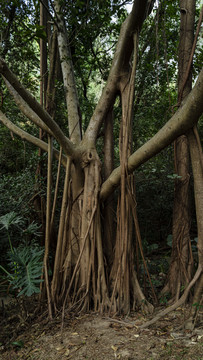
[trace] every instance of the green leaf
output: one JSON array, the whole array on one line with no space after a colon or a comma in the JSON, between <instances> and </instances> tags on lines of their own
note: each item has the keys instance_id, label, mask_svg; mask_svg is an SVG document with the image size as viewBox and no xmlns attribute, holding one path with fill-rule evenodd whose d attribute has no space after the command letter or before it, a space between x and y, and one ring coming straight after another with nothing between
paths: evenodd
<instances>
[{"instance_id":1,"label":"green leaf","mask_svg":"<svg viewBox=\"0 0 203 360\"><path fill-rule=\"evenodd\" d=\"M15 276L13 278L11 282L13 288L21 289L18 295L19 296L23 295L30 296L34 293L40 293L39 285L43 280L41 279L43 264L43 257L44 249L35 245L33 248L33 245L27 246L26 247L21 245L17 248L12 249L14 250L10 254L10 259L11 261L10 265Z\"/></svg>"},{"instance_id":2,"label":"green leaf","mask_svg":"<svg viewBox=\"0 0 203 360\"><path fill-rule=\"evenodd\" d=\"M11 212L4 215L0 217L0 224L2 224L3 225L1 229L5 228L8 231L11 225L15 225L17 226L22 225L23 221L22 217L17 215L17 213L13 211L11 211Z\"/></svg>"},{"instance_id":3,"label":"green leaf","mask_svg":"<svg viewBox=\"0 0 203 360\"><path fill-rule=\"evenodd\" d=\"M168 234L167 241L167 245L170 247L172 247L172 237L173 239L172 234L170 234L169 236Z\"/></svg>"},{"instance_id":4,"label":"green leaf","mask_svg":"<svg viewBox=\"0 0 203 360\"><path fill-rule=\"evenodd\" d=\"M11 345L16 346L21 348L24 347L24 342L20 340L19 341L15 341L11 343Z\"/></svg>"},{"instance_id":5,"label":"green leaf","mask_svg":"<svg viewBox=\"0 0 203 360\"><path fill-rule=\"evenodd\" d=\"M180 179L183 177L178 175L179 174L173 174L171 175L167 175L167 178L170 179L174 180L175 179Z\"/></svg>"},{"instance_id":6,"label":"green leaf","mask_svg":"<svg viewBox=\"0 0 203 360\"><path fill-rule=\"evenodd\" d=\"M35 36L38 38L42 38L41 39L45 40L47 39L47 35L45 31L43 26L37 25L36 26Z\"/></svg>"}]
</instances>

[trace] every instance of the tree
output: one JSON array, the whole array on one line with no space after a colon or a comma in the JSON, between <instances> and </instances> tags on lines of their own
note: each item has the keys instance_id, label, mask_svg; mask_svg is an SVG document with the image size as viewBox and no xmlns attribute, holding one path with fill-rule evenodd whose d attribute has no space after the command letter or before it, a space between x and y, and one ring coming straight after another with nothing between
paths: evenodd
<instances>
[{"instance_id":1,"label":"tree","mask_svg":"<svg viewBox=\"0 0 203 360\"><path fill-rule=\"evenodd\" d=\"M164 290L170 292L173 300L179 300L181 289L186 287L192 278L193 264L193 260L191 248L190 233L190 227L191 221L189 201L189 183L190 179L189 160L189 150L187 136L183 135L174 141L174 162L175 174L177 174L175 181L174 206L173 209L173 224L172 235L173 237L171 261L168 278L169 276L168 282ZM191 69L189 75L187 74L187 70L192 50L194 33L195 9L196 1L191 1L186 3L180 2L181 25L180 26L179 58L178 87L178 104L190 93L192 86L192 80ZM187 75L189 79L185 79Z\"/></svg>"},{"instance_id":2,"label":"tree","mask_svg":"<svg viewBox=\"0 0 203 360\"><path fill-rule=\"evenodd\" d=\"M93 307L97 311L116 311L128 313L132 304L142 305L144 310L151 311L153 307L145 298L138 281L134 265L134 245L132 239L134 226L142 254L142 249L136 212L136 203L133 173L135 169L161 151L179 136L184 134L196 124L203 110L202 98L203 92L203 71L201 71L195 85L186 100L168 122L147 142L134 152L132 138L134 91L135 76L138 58L137 53L139 38L143 22L149 16L154 2L135 0L131 12L122 25L111 68L102 93L83 135L82 133L80 105L74 71L74 58L71 53L71 47L66 26L71 27L71 16L67 25L64 10L69 14L70 5L56 0L54 4L54 18L51 9L49 11L57 31L58 44L67 108L69 138L51 116L23 86L9 68L4 60L0 59L0 71L10 92L23 113L48 134L48 142L30 135L15 125L0 111L0 121L20 137L29 141L48 153L47 182L48 180L45 255L45 281L49 307L49 315L63 304L63 315L66 308L70 309L87 310ZM64 188L58 229L58 233L51 285L48 276L48 256L54 211L50 207L50 196L52 165L52 155L59 160L59 167L63 164L65 168ZM121 103L121 119L119 137L120 165L113 170L112 148L113 136L113 106L119 96ZM98 143L104 125L104 158L105 180L102 181L102 164L99 156ZM112 239L112 216L109 204L117 200L117 222L115 234ZM83 1L77 7L72 4L71 11L84 11L85 26L87 26L86 16L89 10L89 2ZM60 145L61 151L54 147L51 138ZM112 198L114 191L120 185L119 195ZM112 5L119 8L121 2L115 1ZM94 5L104 10L103 3ZM111 233L106 231L110 223ZM50 68L54 59L50 58ZM101 216L103 210L106 216ZM78 27L79 21L73 28ZM201 262L199 268L202 273Z\"/></svg>"}]
</instances>

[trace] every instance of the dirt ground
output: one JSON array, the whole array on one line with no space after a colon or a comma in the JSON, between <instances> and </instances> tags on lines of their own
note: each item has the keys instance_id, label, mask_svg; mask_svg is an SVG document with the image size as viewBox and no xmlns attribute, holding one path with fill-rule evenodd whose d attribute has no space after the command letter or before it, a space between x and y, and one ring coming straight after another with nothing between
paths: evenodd
<instances>
[{"instance_id":1,"label":"dirt ground","mask_svg":"<svg viewBox=\"0 0 203 360\"><path fill-rule=\"evenodd\" d=\"M184 320L187 314L187 310L180 308L170 314L151 327L142 330L138 327L148 319L140 313L135 313L130 316L125 318L119 317L111 318L92 313L79 316L72 315L65 319L63 332L61 334L61 316L51 322L47 318L47 314L33 315L36 304L33 300L30 304L32 316L28 314L23 317L23 312L19 304L13 303L5 304L1 301L0 308L1 312L0 317L0 360L35 360L67 360L71 359L80 360L86 359L99 360L107 360L120 359L137 360L168 359L203 360L203 323L197 321L197 325L194 331L183 330Z\"/></svg>"}]
</instances>

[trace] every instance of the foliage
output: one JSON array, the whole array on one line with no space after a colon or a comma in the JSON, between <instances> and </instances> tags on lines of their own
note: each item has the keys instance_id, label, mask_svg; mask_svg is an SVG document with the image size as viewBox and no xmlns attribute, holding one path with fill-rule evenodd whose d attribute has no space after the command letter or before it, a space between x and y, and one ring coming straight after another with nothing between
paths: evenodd
<instances>
[{"instance_id":1,"label":"foliage","mask_svg":"<svg viewBox=\"0 0 203 360\"><path fill-rule=\"evenodd\" d=\"M0 223L2 226L2 228L0 230L4 228L8 231L9 230L11 225L18 226L22 225L22 218L19 216L13 211L9 213L8 213L3 216L0 217Z\"/></svg>"},{"instance_id":2,"label":"foliage","mask_svg":"<svg viewBox=\"0 0 203 360\"><path fill-rule=\"evenodd\" d=\"M2 229L6 229L7 234L10 247L11 252L13 252L13 248L9 232L11 225L20 227L19 226L22 224L22 218L16 214L16 213L12 211L13 212L8 213L3 216L0 217L0 224L2 224L2 228L0 230Z\"/></svg>"},{"instance_id":3,"label":"foliage","mask_svg":"<svg viewBox=\"0 0 203 360\"><path fill-rule=\"evenodd\" d=\"M23 294L29 296L40 291L38 286L41 281L40 278L42 274L42 262L44 250L38 244L32 241L29 245L28 240L27 242L28 236L33 235L36 237L40 235L39 227L36 223L32 223L24 230L22 230L22 227L25 222L23 218L13 211L0 217L0 223L2 226L0 230L5 229L7 233L8 238L10 247L10 251L8 253L7 259L10 263L9 264L10 272L5 269L1 264L0 269L4 271L7 275L7 277L13 289L21 290L18 296ZM11 227L19 228L21 230L21 234L24 236L23 242L17 248L13 247L10 232Z\"/></svg>"},{"instance_id":4,"label":"foliage","mask_svg":"<svg viewBox=\"0 0 203 360\"><path fill-rule=\"evenodd\" d=\"M9 266L11 270L12 275L8 276L13 289L17 289L20 290L18 296L25 295L30 296L34 293L40 293L39 285L42 281L41 276L42 275L43 257L44 250L37 245L33 245L26 246L23 244L17 248L13 248L13 252L10 252L9 256L10 262Z\"/></svg>"},{"instance_id":5,"label":"foliage","mask_svg":"<svg viewBox=\"0 0 203 360\"><path fill-rule=\"evenodd\" d=\"M178 1L172 2L165 0L156 3L152 15L146 19L141 32L139 42L139 60L136 74L134 118L133 129L133 151L139 147L155 134L171 115L172 107L176 102L177 96L177 56L179 21ZM69 38L78 88L82 118L82 126L85 131L107 76L119 31L120 26L126 15L126 8L122 6L125 2L119 0L98 2L79 0L73 3L61 2L67 25ZM138 203L138 213L143 237L155 243L164 240L169 232L172 201L173 183L170 179L173 173L172 154L170 149L145 165L136 172L136 176ZM15 73L22 79L25 86L38 95L37 83L39 79L37 73L39 65L39 59L38 37L45 37L39 25L39 6L38 2L18 0L10 5L4 0L0 6L3 33L8 33L9 49L4 57L9 61L12 57L12 63L15 67ZM26 205L25 198L32 198L34 182L28 170L31 162L36 163L33 148L19 140L15 136L15 142L6 130L2 127L2 138L6 135L10 145L6 147L0 142L1 173L8 174L15 170L23 169L23 173L14 175L15 179L6 176L0 185L2 189L0 203L4 205L4 209L0 210L0 215L13 210L17 207L17 211L24 212ZM59 78L56 83L56 120L65 132L67 132L67 124L63 98L63 87ZM119 165L119 148L118 143L121 114L119 100L114 107L114 129L115 141L114 148L115 166ZM11 101L5 88L4 93L3 110L22 125L25 120ZM198 70L202 53L198 44L194 65L194 71ZM97 149L102 159L103 145L103 137L98 140ZM5 52L7 41L2 37L2 51ZM21 183L25 184L24 193L19 189ZM12 50L20 56L14 59ZM30 130L28 121L23 126ZM160 213L165 215L160 224ZM14 193L21 194L18 200ZM31 132L35 134L36 130L33 126ZM32 155L28 165L28 156ZM27 207L26 214L31 211ZM199 15L199 10L197 10L197 20Z\"/></svg>"}]
</instances>

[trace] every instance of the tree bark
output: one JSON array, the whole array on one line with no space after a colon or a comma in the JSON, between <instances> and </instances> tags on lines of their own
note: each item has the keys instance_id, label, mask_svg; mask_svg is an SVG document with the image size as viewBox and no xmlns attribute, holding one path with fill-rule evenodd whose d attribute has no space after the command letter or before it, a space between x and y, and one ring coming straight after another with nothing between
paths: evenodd
<instances>
[{"instance_id":1,"label":"tree bark","mask_svg":"<svg viewBox=\"0 0 203 360\"><path fill-rule=\"evenodd\" d=\"M183 135L175 140L174 149L175 173L180 177L175 180L174 204L173 211L172 244L172 249L171 262L168 275L168 281L165 288L171 295L172 301L176 301L180 298L181 288L185 288L191 280L193 267L193 260L190 239L190 225L191 221L190 216L189 193L189 182L190 178L189 169L189 154L188 141L186 136ZM187 76L187 70L192 50L194 35L195 5L197 0L180 0L180 7L181 20L180 27L180 35L178 65L178 99L179 103L189 94L192 88L192 76L191 69Z\"/></svg>"},{"instance_id":2,"label":"tree bark","mask_svg":"<svg viewBox=\"0 0 203 360\"><path fill-rule=\"evenodd\" d=\"M181 106L167 123L158 131L154 137L153 137L129 157L128 162L128 173L131 173L142 164L157 154L166 147L170 144L179 136L186 133L190 129L198 122L199 118L203 112L203 104L202 100L203 96L203 68L199 75L195 85L193 89L187 97L187 99L183 102ZM106 199L115 189L120 183L121 172L121 168L120 166L113 170L113 171L109 177L102 185L100 196L102 200Z\"/></svg>"},{"instance_id":3,"label":"tree bark","mask_svg":"<svg viewBox=\"0 0 203 360\"><path fill-rule=\"evenodd\" d=\"M41 119L50 129L59 143L63 148L67 155L71 156L76 155L75 152L75 148L73 144L64 134L60 128L52 118L43 108L37 101L24 87L18 80L16 76L11 72L4 60L0 58L0 72L7 80L23 99L29 106Z\"/></svg>"},{"instance_id":4,"label":"tree bark","mask_svg":"<svg viewBox=\"0 0 203 360\"><path fill-rule=\"evenodd\" d=\"M104 248L104 254L106 258L108 268L112 265L113 250L115 243L115 238L114 233L115 235L114 214L114 198L112 193L104 203L103 210L104 221L103 219L104 242L103 240ZM113 129L113 111L111 110L108 114L105 120L104 127L104 176L103 174L104 181L106 180L113 170L114 164L114 152Z\"/></svg>"},{"instance_id":5,"label":"tree bark","mask_svg":"<svg viewBox=\"0 0 203 360\"><path fill-rule=\"evenodd\" d=\"M75 144L79 143L81 139L81 134L80 117L79 104L77 92L74 75L73 66L70 48L68 44L68 39L64 21L63 19L61 2L59 0L55 0L54 3L55 12L57 16L56 19L58 26L58 45L60 57L63 79L68 116L69 133L69 137L71 141Z\"/></svg>"},{"instance_id":6,"label":"tree bark","mask_svg":"<svg viewBox=\"0 0 203 360\"><path fill-rule=\"evenodd\" d=\"M66 93L68 111L72 111L72 115L68 114L69 127L71 140L68 139L51 117L23 87L8 68L4 61L0 59L0 71L18 94L20 102L24 101L27 105L26 111L32 110L31 117L39 117L59 143L67 156L66 167L66 173L55 260L51 290L52 302L57 310L58 306L63 305L63 317L68 300L68 309L88 310L92 305L97 312L112 308L119 311L129 312L131 304L131 294L133 294L133 303L142 303L145 298L140 288L134 268L134 263L132 243L132 209L130 196L133 190L133 180L130 174L140 165L169 144L178 136L190 129L197 121L203 110L202 98L203 92L203 71L199 77L197 83L185 102L172 118L150 141L131 155L131 127L134 84L134 73L132 78L129 65L134 47L135 32L138 34L147 12L148 1L135 0L132 12L123 24L109 77L99 102L91 119L83 140L78 137L79 132L78 105L74 80L68 72L73 72L68 52L63 52L64 38L60 38L66 33L63 24L59 25L59 42L61 47L61 58L64 68L64 84L67 80ZM112 119L108 115L118 94L122 96L122 107L121 156L121 167L112 171L112 165L105 169L107 180L106 178L101 190L101 166L96 149L96 142L99 131L107 117L107 122L105 126L111 125ZM120 182L121 176L121 195L118 206L117 242L115 252L114 265L111 278L112 282L111 295L107 286L107 274L103 253L100 208L100 201L104 201ZM48 146L44 141L39 143L47 152ZM23 131L16 127L15 130L20 136L24 136ZM106 154L111 152L105 143ZM38 144L35 138L26 138ZM77 136L74 131L77 127ZM60 9L57 13L60 17ZM63 59L67 55L69 59Z\"/></svg>"},{"instance_id":7,"label":"tree bark","mask_svg":"<svg viewBox=\"0 0 203 360\"><path fill-rule=\"evenodd\" d=\"M196 211L196 217L198 233L198 241L197 245L198 253L198 261L199 265L203 272L203 217L202 219L203 209L203 155L200 141L198 141L198 133L196 127L188 132L188 137L192 166L194 182L194 191ZM202 300L203 288L203 273L201 273L201 275L196 284L194 294L193 301L193 305L191 315L187 323L187 327L192 328L194 327L195 323L194 324L195 317Z\"/></svg>"}]
</instances>

